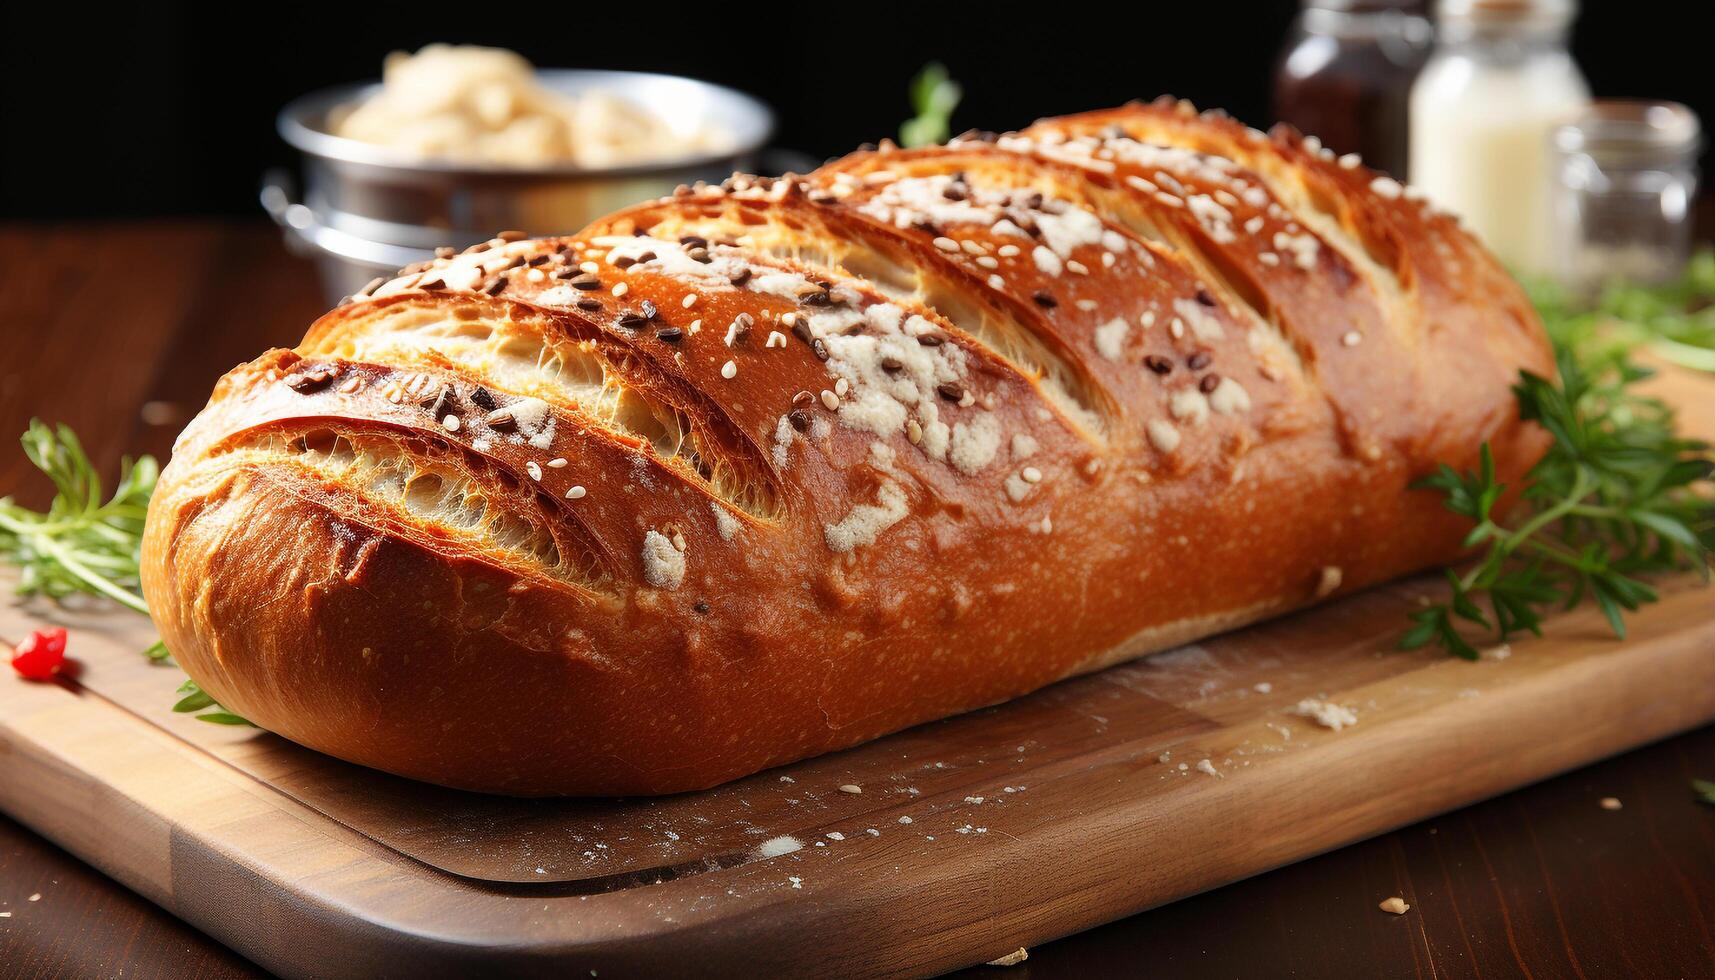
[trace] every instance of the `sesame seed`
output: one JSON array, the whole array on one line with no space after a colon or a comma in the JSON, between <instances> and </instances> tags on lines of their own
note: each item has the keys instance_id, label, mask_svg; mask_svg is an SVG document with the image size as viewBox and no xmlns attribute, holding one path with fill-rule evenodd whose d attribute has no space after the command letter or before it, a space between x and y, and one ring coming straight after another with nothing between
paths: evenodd
<instances>
[{"instance_id":1,"label":"sesame seed","mask_svg":"<svg viewBox=\"0 0 1715 980\"><path fill-rule=\"evenodd\" d=\"M820 398L823 404L828 410L833 411L838 409L840 405L840 399L833 391L824 389L820 394Z\"/></svg>"},{"instance_id":2,"label":"sesame seed","mask_svg":"<svg viewBox=\"0 0 1715 980\"><path fill-rule=\"evenodd\" d=\"M1363 339L1361 332L1354 330L1348 332L1342 336L1341 343L1347 347L1352 347L1357 346Z\"/></svg>"},{"instance_id":3,"label":"sesame seed","mask_svg":"<svg viewBox=\"0 0 1715 980\"><path fill-rule=\"evenodd\" d=\"M693 307L698 300L698 295L694 293L689 293L681 300L681 306L686 309Z\"/></svg>"},{"instance_id":4,"label":"sesame seed","mask_svg":"<svg viewBox=\"0 0 1715 980\"><path fill-rule=\"evenodd\" d=\"M1058 301L1050 294L1045 291L1039 290L1033 293L1032 299L1040 306L1047 308L1052 308L1058 306Z\"/></svg>"},{"instance_id":5,"label":"sesame seed","mask_svg":"<svg viewBox=\"0 0 1715 980\"><path fill-rule=\"evenodd\" d=\"M1068 270L1077 274L1086 275L1089 273L1087 266L1076 260L1069 260L1064 264Z\"/></svg>"},{"instance_id":6,"label":"sesame seed","mask_svg":"<svg viewBox=\"0 0 1715 980\"><path fill-rule=\"evenodd\" d=\"M738 369L734 360L728 360L723 365L721 369L722 378L731 379L735 377Z\"/></svg>"},{"instance_id":7,"label":"sesame seed","mask_svg":"<svg viewBox=\"0 0 1715 980\"><path fill-rule=\"evenodd\" d=\"M586 261L579 264L578 268L586 274L595 275L600 272L600 265L593 261Z\"/></svg>"},{"instance_id":8,"label":"sesame seed","mask_svg":"<svg viewBox=\"0 0 1715 980\"><path fill-rule=\"evenodd\" d=\"M1016 245L1011 243L1000 246L996 253L1002 257L1014 257L1020 254L1022 250Z\"/></svg>"},{"instance_id":9,"label":"sesame seed","mask_svg":"<svg viewBox=\"0 0 1715 980\"><path fill-rule=\"evenodd\" d=\"M620 282L613 287L611 291L616 298L625 296L629 291L629 284L625 282Z\"/></svg>"},{"instance_id":10,"label":"sesame seed","mask_svg":"<svg viewBox=\"0 0 1715 980\"><path fill-rule=\"evenodd\" d=\"M836 395L843 397L849 392L849 385L848 380L842 377L837 380L834 390Z\"/></svg>"},{"instance_id":11,"label":"sesame seed","mask_svg":"<svg viewBox=\"0 0 1715 980\"><path fill-rule=\"evenodd\" d=\"M1160 452L1171 453L1177 448L1181 440L1181 435L1172 424L1160 419L1152 419L1147 424L1146 429L1149 440Z\"/></svg>"},{"instance_id":12,"label":"sesame seed","mask_svg":"<svg viewBox=\"0 0 1715 980\"><path fill-rule=\"evenodd\" d=\"M765 343L766 348L783 348L788 345L786 336L778 331L770 331Z\"/></svg>"},{"instance_id":13,"label":"sesame seed","mask_svg":"<svg viewBox=\"0 0 1715 980\"><path fill-rule=\"evenodd\" d=\"M563 457L557 457L548 461L546 465L551 468L562 468L568 465L568 460Z\"/></svg>"},{"instance_id":14,"label":"sesame seed","mask_svg":"<svg viewBox=\"0 0 1715 980\"><path fill-rule=\"evenodd\" d=\"M906 423L906 432L908 440L911 444L916 445L920 444L922 439L923 433L920 423L915 419L908 419Z\"/></svg>"},{"instance_id":15,"label":"sesame seed","mask_svg":"<svg viewBox=\"0 0 1715 980\"><path fill-rule=\"evenodd\" d=\"M858 785L852 784L844 784L839 787L840 792L854 795L858 795L862 793L862 789Z\"/></svg>"},{"instance_id":16,"label":"sesame seed","mask_svg":"<svg viewBox=\"0 0 1715 980\"><path fill-rule=\"evenodd\" d=\"M441 423L445 429L451 432L457 432L460 427L460 420L456 415L448 414L441 419Z\"/></svg>"},{"instance_id":17,"label":"sesame seed","mask_svg":"<svg viewBox=\"0 0 1715 980\"><path fill-rule=\"evenodd\" d=\"M998 274L991 274L988 278L987 282L990 287L997 290L1002 290L1005 286L1005 281L1003 277Z\"/></svg>"},{"instance_id":18,"label":"sesame seed","mask_svg":"<svg viewBox=\"0 0 1715 980\"><path fill-rule=\"evenodd\" d=\"M565 497L568 499L580 499L586 496L587 490L581 485L575 485L566 490Z\"/></svg>"},{"instance_id":19,"label":"sesame seed","mask_svg":"<svg viewBox=\"0 0 1715 980\"><path fill-rule=\"evenodd\" d=\"M1026 466L1021 472L1022 479L1029 483L1039 483L1042 478L1042 474L1040 470L1033 466Z\"/></svg>"},{"instance_id":20,"label":"sesame seed","mask_svg":"<svg viewBox=\"0 0 1715 980\"><path fill-rule=\"evenodd\" d=\"M965 391L959 384L951 382L944 382L937 385L937 392L943 399L954 402L959 402L964 397Z\"/></svg>"},{"instance_id":21,"label":"sesame seed","mask_svg":"<svg viewBox=\"0 0 1715 980\"><path fill-rule=\"evenodd\" d=\"M1205 351L1198 351L1190 356L1187 361L1188 367L1193 370L1200 370L1206 367L1211 361L1211 357L1209 353Z\"/></svg>"},{"instance_id":22,"label":"sesame seed","mask_svg":"<svg viewBox=\"0 0 1715 980\"><path fill-rule=\"evenodd\" d=\"M526 462L525 468L527 473L532 480L540 481L542 477L542 469L539 463L533 460Z\"/></svg>"},{"instance_id":23,"label":"sesame seed","mask_svg":"<svg viewBox=\"0 0 1715 980\"><path fill-rule=\"evenodd\" d=\"M1145 366L1158 375L1166 375L1173 370L1172 362L1165 357L1159 355L1151 354L1145 356L1144 361Z\"/></svg>"},{"instance_id":24,"label":"sesame seed","mask_svg":"<svg viewBox=\"0 0 1715 980\"><path fill-rule=\"evenodd\" d=\"M936 237L933 241L934 246L940 250L948 252L957 252L961 250L958 242L946 237Z\"/></svg>"}]
</instances>

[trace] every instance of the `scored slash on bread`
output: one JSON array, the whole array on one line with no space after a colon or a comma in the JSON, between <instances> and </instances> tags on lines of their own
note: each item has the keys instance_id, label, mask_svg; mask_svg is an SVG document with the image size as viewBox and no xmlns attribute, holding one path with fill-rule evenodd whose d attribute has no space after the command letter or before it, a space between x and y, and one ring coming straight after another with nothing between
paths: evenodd
<instances>
[{"instance_id":1,"label":"scored slash on bread","mask_svg":"<svg viewBox=\"0 0 1715 980\"><path fill-rule=\"evenodd\" d=\"M144 588L167 645L205 691L265 728L351 761L454 786L522 794L651 793L698 788L1032 690L1052 681L1315 601L1454 557L1463 528L1409 482L1439 462L1466 463L1490 440L1503 478L1515 480L1542 451L1540 434L1519 422L1508 387L1520 368L1550 372L1549 347L1521 291L1455 222L1385 178L1287 131L1267 135L1164 101L1044 121L1016 135L963 137L943 147L859 152L802 177L739 177L624 210L564 239L500 238L409 270L321 318L296 350L272 352L231 372L180 440L150 510Z\"/></svg>"}]
</instances>

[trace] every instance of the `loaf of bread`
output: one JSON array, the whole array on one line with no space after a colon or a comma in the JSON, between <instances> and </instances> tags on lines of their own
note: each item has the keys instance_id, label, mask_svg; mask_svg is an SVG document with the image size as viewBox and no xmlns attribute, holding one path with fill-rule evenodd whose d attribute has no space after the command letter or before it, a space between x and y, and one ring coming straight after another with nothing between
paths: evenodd
<instances>
[{"instance_id":1,"label":"loaf of bread","mask_svg":"<svg viewBox=\"0 0 1715 980\"><path fill-rule=\"evenodd\" d=\"M1459 225L1398 184L1287 130L1268 134L1164 100L1041 122L1015 135L970 134L943 147L861 151L799 178L740 177L621 211L566 239L499 238L406 271L319 319L297 349L272 351L228 374L180 439L151 506L144 552L144 592L166 645L206 692L264 728L345 760L445 785L512 794L639 794L693 790L959 712L1455 558L1464 526L1410 483L1441 462L1469 466L1487 439L1503 479L1514 484L1545 446L1508 391L1520 369L1551 373L1550 348L1521 290Z\"/></svg>"}]
</instances>

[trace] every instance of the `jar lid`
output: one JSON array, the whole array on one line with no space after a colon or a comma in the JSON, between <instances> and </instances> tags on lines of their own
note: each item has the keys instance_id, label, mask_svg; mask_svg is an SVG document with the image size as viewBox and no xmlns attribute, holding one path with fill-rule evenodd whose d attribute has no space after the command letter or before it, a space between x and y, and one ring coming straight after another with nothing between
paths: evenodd
<instances>
[{"instance_id":1,"label":"jar lid","mask_svg":"<svg viewBox=\"0 0 1715 980\"><path fill-rule=\"evenodd\" d=\"M1659 160L1671 161L1694 156L1700 148L1700 125L1697 115L1685 105L1673 102L1613 99L1594 102L1575 121L1556 128L1553 139L1556 149L1565 154L1586 154L1599 160L1620 163L1643 163Z\"/></svg>"},{"instance_id":2,"label":"jar lid","mask_svg":"<svg viewBox=\"0 0 1715 980\"><path fill-rule=\"evenodd\" d=\"M1577 0L1436 0L1436 18L1443 22L1455 21L1488 27L1504 28L1515 27L1528 29L1561 28L1571 23L1578 11Z\"/></svg>"}]
</instances>

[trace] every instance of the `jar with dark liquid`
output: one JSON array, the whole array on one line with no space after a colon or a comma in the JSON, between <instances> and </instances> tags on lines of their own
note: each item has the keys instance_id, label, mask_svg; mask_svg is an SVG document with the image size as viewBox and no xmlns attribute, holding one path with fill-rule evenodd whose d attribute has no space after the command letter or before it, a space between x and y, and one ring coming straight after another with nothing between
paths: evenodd
<instances>
[{"instance_id":1,"label":"jar with dark liquid","mask_svg":"<svg viewBox=\"0 0 1715 980\"><path fill-rule=\"evenodd\" d=\"M1429 56L1434 33L1417 0L1306 0L1289 36L1277 69L1274 88L1274 116L1313 136L1338 153L1358 153L1369 166L1402 178L1406 177L1408 121L1407 109L1412 80Z\"/></svg>"}]
</instances>

